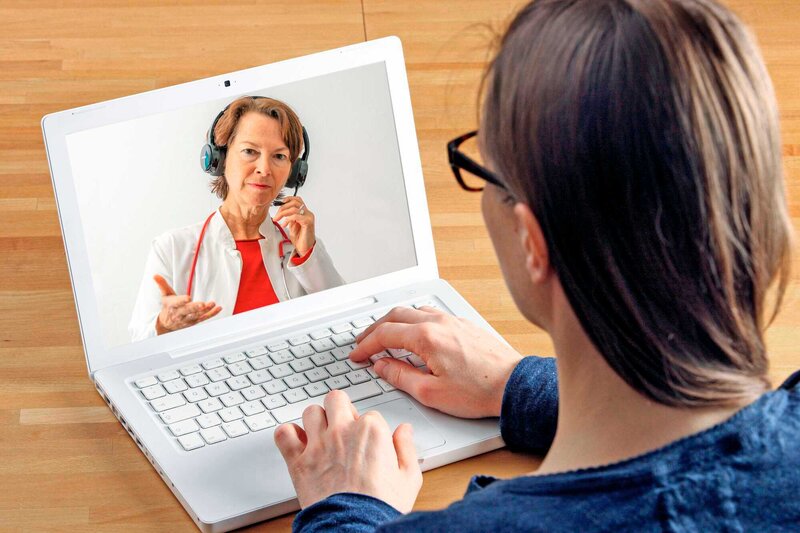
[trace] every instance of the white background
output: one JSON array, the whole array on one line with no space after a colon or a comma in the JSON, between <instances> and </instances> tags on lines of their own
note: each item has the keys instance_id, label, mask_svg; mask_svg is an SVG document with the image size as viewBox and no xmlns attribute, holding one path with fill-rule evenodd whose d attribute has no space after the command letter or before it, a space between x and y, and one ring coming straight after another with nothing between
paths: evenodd
<instances>
[{"instance_id":1,"label":"white background","mask_svg":"<svg viewBox=\"0 0 800 533\"><path fill-rule=\"evenodd\" d=\"M221 202L208 188L211 177L201 171L199 153L214 117L234 98L230 98L72 134L66 138L96 297L107 348L129 343L127 328L152 239L166 231L203 221ZM251 93L281 99L296 111L310 136L309 174L306 184L298 193L315 214L317 235L323 241L339 273L349 283L417 265L384 63L378 63Z\"/></svg>"}]
</instances>

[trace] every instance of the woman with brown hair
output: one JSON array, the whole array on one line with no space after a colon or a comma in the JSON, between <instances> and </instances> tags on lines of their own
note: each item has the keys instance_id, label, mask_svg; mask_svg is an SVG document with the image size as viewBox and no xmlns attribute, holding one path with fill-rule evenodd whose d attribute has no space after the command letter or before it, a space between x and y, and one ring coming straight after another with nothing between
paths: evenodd
<instances>
[{"instance_id":1,"label":"woman with brown hair","mask_svg":"<svg viewBox=\"0 0 800 533\"><path fill-rule=\"evenodd\" d=\"M522 357L471 324L432 309L395 309L363 333L350 357L358 362L387 348L405 348L425 359L430 375L388 357L375 362L376 373L428 406L462 417L499 416L502 435L510 449L546 454L539 470L513 480L473 477L464 499L442 511L409 514L422 481L409 426L401 424L392 436L385 421L374 413L359 416L338 390L304 412L302 428L288 423L274 433L304 508L295 519L296 530L477 531L558 530L736 531L795 530L800 522L800 375L771 392L763 332L779 306L788 277L791 232L785 202L776 104L767 72L751 36L735 16L713 0L536 0L522 9L511 24L487 73L480 130L454 140L449 147L453 170L464 189L483 189L482 209L507 285L523 315L551 335L558 358ZM463 147L477 139L484 160L466 157Z\"/></svg>"},{"instance_id":2,"label":"woman with brown hair","mask_svg":"<svg viewBox=\"0 0 800 533\"><path fill-rule=\"evenodd\" d=\"M212 175L211 189L223 202L204 222L165 233L154 240L129 327L134 341L189 327L216 316L229 316L344 284L315 231L315 216L300 196L283 196L281 192L290 180L302 185L297 175L305 170L308 149L300 120L288 105L272 98L244 96L232 102L214 120L204 150L203 169ZM273 218L268 214L271 205L281 205Z\"/></svg>"}]
</instances>

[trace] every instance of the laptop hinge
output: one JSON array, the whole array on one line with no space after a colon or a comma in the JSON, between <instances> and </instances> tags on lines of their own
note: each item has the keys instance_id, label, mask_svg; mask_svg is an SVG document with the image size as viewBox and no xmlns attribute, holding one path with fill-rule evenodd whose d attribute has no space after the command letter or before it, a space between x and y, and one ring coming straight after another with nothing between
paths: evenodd
<instances>
[{"instance_id":1,"label":"laptop hinge","mask_svg":"<svg viewBox=\"0 0 800 533\"><path fill-rule=\"evenodd\" d=\"M375 297L367 297L345 304L339 304L319 309L312 313L305 313L286 320L273 322L267 327L262 325L229 335L187 346L168 352L169 356L174 359L207 351L215 351L226 346L246 343L247 340L256 337L262 337L266 334L285 329L290 329L295 326L329 316L334 312L337 314L350 312L373 305L378 301Z\"/></svg>"}]
</instances>

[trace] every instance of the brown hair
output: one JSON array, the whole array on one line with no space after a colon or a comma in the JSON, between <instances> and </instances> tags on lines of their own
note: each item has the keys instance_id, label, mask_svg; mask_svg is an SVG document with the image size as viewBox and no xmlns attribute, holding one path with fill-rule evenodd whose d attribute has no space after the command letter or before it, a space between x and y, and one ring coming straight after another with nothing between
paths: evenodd
<instances>
[{"instance_id":1,"label":"brown hair","mask_svg":"<svg viewBox=\"0 0 800 533\"><path fill-rule=\"evenodd\" d=\"M233 141L237 132L237 127L242 116L249 112L258 112L278 121L283 139L290 153L290 160L294 163L299 157L303 147L302 125L297 115L287 104L275 99L264 97L243 96L233 101L227 108L217 122L214 128L214 141L217 146L226 147ZM228 183L224 175L212 178L211 185L211 191L224 200L228 193Z\"/></svg>"},{"instance_id":2,"label":"brown hair","mask_svg":"<svg viewBox=\"0 0 800 533\"><path fill-rule=\"evenodd\" d=\"M524 7L512 22L487 73L480 142L514 195L531 206L545 235L552 264L585 331L611 367L632 387L661 404L680 406L732 405L755 397L769 387L763 330L777 311L789 276L791 231L785 202L777 108L770 80L752 36L730 11L711 0L537 0ZM766 320L766 293L778 279L773 315Z\"/></svg>"}]
</instances>

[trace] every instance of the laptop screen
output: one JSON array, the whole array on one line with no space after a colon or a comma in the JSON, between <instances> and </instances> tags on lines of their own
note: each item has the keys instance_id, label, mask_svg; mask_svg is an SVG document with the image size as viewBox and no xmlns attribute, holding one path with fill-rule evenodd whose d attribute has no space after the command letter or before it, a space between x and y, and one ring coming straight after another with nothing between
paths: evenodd
<instances>
[{"instance_id":1,"label":"laptop screen","mask_svg":"<svg viewBox=\"0 0 800 533\"><path fill-rule=\"evenodd\" d=\"M297 190L276 187L291 170L286 170L287 136L277 120L256 111L241 116L218 178L201 169L201 152L216 116L240 95L68 134L66 143L105 347L111 348L220 320L324 290L413 267L417 262L385 63L380 62L247 93L267 97L293 110L306 130L310 144L306 183ZM244 122L254 112L260 119ZM226 184L227 193L220 191L220 180ZM272 220L283 213L276 226Z\"/></svg>"}]
</instances>

